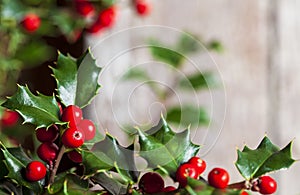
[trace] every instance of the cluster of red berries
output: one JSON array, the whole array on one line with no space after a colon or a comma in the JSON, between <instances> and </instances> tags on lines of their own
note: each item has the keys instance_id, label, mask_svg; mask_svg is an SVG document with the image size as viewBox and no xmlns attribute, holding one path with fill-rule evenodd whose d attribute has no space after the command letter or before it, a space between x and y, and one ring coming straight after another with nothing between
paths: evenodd
<instances>
[{"instance_id":1,"label":"cluster of red berries","mask_svg":"<svg viewBox=\"0 0 300 195\"><path fill-rule=\"evenodd\" d=\"M117 10L115 5L104 9L102 8L97 10L96 5L91 2L92 1L86 0L74 0L73 3L74 11L80 16L84 17L86 20L86 31L93 34L101 31L112 26L115 23ZM41 25L41 21L40 16L34 13L28 13L22 18L21 24L24 30L30 33L32 33L39 29ZM148 0L133 0L133 6L137 14L141 16L147 16L150 12L150 5ZM75 30L74 28L74 33L78 40L79 36L80 38L81 32Z\"/></svg>"},{"instance_id":2,"label":"cluster of red berries","mask_svg":"<svg viewBox=\"0 0 300 195\"><path fill-rule=\"evenodd\" d=\"M96 133L96 129L94 123L87 119L83 119L82 114L82 110L78 107L74 105L70 105L64 109L61 113L61 120L68 123L67 128L62 131L61 140L56 140L59 138L60 132L59 128L55 125L53 125L48 128L40 128L36 130L36 136L39 141L43 143L38 147L37 152L40 159L44 161L48 164L50 168L53 166L53 163L56 159L59 151L59 147L54 143L61 141L64 146L68 148L77 148L83 145L84 141L90 140L94 138ZM41 179L45 177L46 173L46 168L44 164L38 161L33 161L27 165L26 172L26 178L30 181L36 181ZM80 153L76 150L72 150L66 154L72 161L78 163L82 162L82 157Z\"/></svg>"},{"instance_id":3,"label":"cluster of red berries","mask_svg":"<svg viewBox=\"0 0 300 195\"><path fill-rule=\"evenodd\" d=\"M176 172L176 180L179 184L180 187L185 187L187 184L187 178L200 179L201 174L205 171L206 167L206 162L198 157L192 157L188 162L181 164L178 168ZM148 172L141 177L139 181L139 187L142 192L150 194L162 192L169 192L177 190L172 186L165 187L164 181L162 177L158 173L152 172ZM230 177L228 173L225 169L217 167L211 170L208 175L208 184L213 187L219 189L223 189L227 188L229 183ZM272 194L276 192L277 185L275 180L269 176L262 176L257 179L251 183L251 190L260 192L262 194ZM248 195L247 191L242 191L240 195Z\"/></svg>"}]
</instances>

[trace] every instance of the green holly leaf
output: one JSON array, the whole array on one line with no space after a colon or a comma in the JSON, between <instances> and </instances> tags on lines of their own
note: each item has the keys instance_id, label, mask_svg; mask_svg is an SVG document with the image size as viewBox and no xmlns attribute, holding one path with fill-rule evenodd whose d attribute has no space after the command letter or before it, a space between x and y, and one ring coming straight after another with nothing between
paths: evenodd
<instances>
[{"instance_id":1,"label":"green holly leaf","mask_svg":"<svg viewBox=\"0 0 300 195\"><path fill-rule=\"evenodd\" d=\"M288 144L285 148L281 150L276 146L272 143L268 137L264 137L264 138L256 149L253 150L245 146L242 151L237 150L238 158L235 164L237 168L243 177L247 180L258 177L263 174L271 172L290 167L294 161L291 156L291 149L292 143Z\"/></svg>"},{"instance_id":2,"label":"green holly leaf","mask_svg":"<svg viewBox=\"0 0 300 195\"><path fill-rule=\"evenodd\" d=\"M91 179L94 183L101 185L103 188L109 192L114 195L125 194L127 194L127 185L125 185L120 182L111 175L110 175L107 173L101 172L103 173L99 173L93 176Z\"/></svg>"},{"instance_id":3,"label":"green holly leaf","mask_svg":"<svg viewBox=\"0 0 300 195\"><path fill-rule=\"evenodd\" d=\"M138 134L140 147L140 155L147 160L149 167L153 168L157 168L164 172L168 173L171 177L175 177L176 171L180 164L187 162L190 158L198 153L200 146L192 143L190 140L190 131L191 130L187 129L179 133L175 133L168 125L163 116L158 124L158 125L145 132L138 130Z\"/></svg>"},{"instance_id":4,"label":"green holly leaf","mask_svg":"<svg viewBox=\"0 0 300 195\"><path fill-rule=\"evenodd\" d=\"M112 163L110 158L105 155L107 154L99 152L95 153L88 150L82 150L81 152L83 160L84 170L84 174L86 177L90 177L100 172L101 172L112 169L113 167L113 163Z\"/></svg>"},{"instance_id":5,"label":"green holly leaf","mask_svg":"<svg viewBox=\"0 0 300 195\"><path fill-rule=\"evenodd\" d=\"M21 86L19 85L16 93L5 102L1 105L11 110L17 111L23 118L25 123L30 123L35 125L39 128L43 127L47 127L53 124L63 124L59 119L59 109L58 105L54 96L46 96L41 94L35 95L31 93L27 86Z\"/></svg>"},{"instance_id":6,"label":"green holly leaf","mask_svg":"<svg viewBox=\"0 0 300 195\"><path fill-rule=\"evenodd\" d=\"M209 42L206 47L210 50L215 51L219 53L221 53L225 50L224 47L221 42L217 40L212 40L214 41Z\"/></svg>"},{"instance_id":7,"label":"green holly leaf","mask_svg":"<svg viewBox=\"0 0 300 195\"><path fill-rule=\"evenodd\" d=\"M136 169L134 158L134 146L133 144L129 146L126 148L120 145L117 140L113 137L111 135L107 134L104 140L95 144L91 151L99 158L103 159L107 159L107 164L110 164L121 176L125 182L129 183L135 181L137 181L138 173Z\"/></svg>"},{"instance_id":8,"label":"green holly leaf","mask_svg":"<svg viewBox=\"0 0 300 195\"><path fill-rule=\"evenodd\" d=\"M185 105L181 107L174 107L170 108L167 112L167 119L170 123L171 122L185 126L191 125L193 126L206 125L208 124L210 120L208 115L205 109L200 107L200 108L190 105Z\"/></svg>"},{"instance_id":9,"label":"green holly leaf","mask_svg":"<svg viewBox=\"0 0 300 195\"><path fill-rule=\"evenodd\" d=\"M27 42L25 46L19 47L17 51L16 52L16 59L22 62L26 68L28 68L39 65L42 63L43 63L48 60L49 60L49 56L54 56L55 52L54 49L41 40L36 40L38 41L29 40L31 41Z\"/></svg>"},{"instance_id":10,"label":"green holly leaf","mask_svg":"<svg viewBox=\"0 0 300 195\"><path fill-rule=\"evenodd\" d=\"M14 183L6 179L7 180L2 180L0 183L0 194L3 195L9 195L14 194L19 195L17 194L22 194L22 188L18 186Z\"/></svg>"},{"instance_id":11,"label":"green holly leaf","mask_svg":"<svg viewBox=\"0 0 300 195\"><path fill-rule=\"evenodd\" d=\"M98 83L98 78L101 68L96 66L95 61L91 55L90 50L89 49L82 57L76 60L69 56L64 56L63 54L59 53L57 61L57 67L52 69L57 83L57 87L58 95L64 105L76 105L82 108L89 104L98 92L100 86Z\"/></svg>"},{"instance_id":12,"label":"green holly leaf","mask_svg":"<svg viewBox=\"0 0 300 195\"><path fill-rule=\"evenodd\" d=\"M288 169L295 161L292 157L292 143L294 142L290 142L288 145L281 150L272 154L260 167L257 171L254 176L255 178L270 172L273 172L279 170Z\"/></svg>"},{"instance_id":13,"label":"green holly leaf","mask_svg":"<svg viewBox=\"0 0 300 195\"><path fill-rule=\"evenodd\" d=\"M77 175L70 173L64 172L56 176L54 183L50 186L48 186L48 193L51 194L69 194L73 195L78 194L88 194L89 184L88 180L85 180L81 178Z\"/></svg>"},{"instance_id":14,"label":"green holly leaf","mask_svg":"<svg viewBox=\"0 0 300 195\"><path fill-rule=\"evenodd\" d=\"M42 189L43 180L36 182L28 182L28 181L24 179L23 172L26 166L26 164L24 164L25 159L23 156L27 156L24 154L20 155L20 151L16 152L17 153L18 153L19 158L16 157L11 153L9 151L1 142L1 150L3 154L4 158L4 165L5 163L7 170L8 168L8 173L7 177L10 179L15 181L20 185L30 189L37 193L41 191ZM20 158L21 155L22 157Z\"/></svg>"},{"instance_id":15,"label":"green holly leaf","mask_svg":"<svg viewBox=\"0 0 300 195\"><path fill-rule=\"evenodd\" d=\"M150 49L152 56L154 59L162 61L176 68L180 66L181 66L184 61L184 56L171 48L163 45L163 44L156 40L152 39L149 43Z\"/></svg>"},{"instance_id":16,"label":"green holly leaf","mask_svg":"<svg viewBox=\"0 0 300 195\"><path fill-rule=\"evenodd\" d=\"M177 50L185 54L193 53L196 52L201 49L200 46L200 45L195 37L195 36L192 35L188 33L185 33L181 35L177 43Z\"/></svg>"},{"instance_id":17,"label":"green holly leaf","mask_svg":"<svg viewBox=\"0 0 300 195\"><path fill-rule=\"evenodd\" d=\"M203 89L217 86L217 82L215 76L215 74L211 72L199 72L201 73L196 73L188 76L180 81L179 83L180 87L181 87L185 89L194 90Z\"/></svg>"},{"instance_id":18,"label":"green holly leaf","mask_svg":"<svg viewBox=\"0 0 300 195\"><path fill-rule=\"evenodd\" d=\"M54 24L54 25L58 26L59 30L65 35L67 35L67 37L75 31L73 30L84 28L85 22L82 18L78 17L74 20L74 14L71 12L58 10L54 10L54 12L51 16L52 21Z\"/></svg>"}]
</instances>

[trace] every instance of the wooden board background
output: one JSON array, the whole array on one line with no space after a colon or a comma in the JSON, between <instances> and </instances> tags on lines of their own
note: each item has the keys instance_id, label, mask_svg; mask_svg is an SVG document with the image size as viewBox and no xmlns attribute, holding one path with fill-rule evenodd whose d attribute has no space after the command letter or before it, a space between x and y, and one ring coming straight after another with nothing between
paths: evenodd
<instances>
[{"instance_id":1,"label":"wooden board background","mask_svg":"<svg viewBox=\"0 0 300 195\"><path fill-rule=\"evenodd\" d=\"M168 33L158 32L134 31L117 36L113 33L129 28L146 25L160 25L188 31L200 36L205 40L218 39L223 43L226 51L222 54L210 53L216 62L225 88L215 93L214 116L211 123L222 131L214 147L201 155L207 160L209 169L215 166L221 166L227 168L232 174L231 181L237 181L241 179L233 164L236 158L235 147L242 148L245 143L252 147L256 147L260 139L266 134L276 143L282 147L294 138L294 146L293 151L296 159L300 159L300 57L298 53L300 49L300 2L296 0L288 0L284 1L274 0L257 1L249 0L238 1L226 0L222 1L212 0L193 0L183 2L178 0L153 0L153 12L148 18L137 18L125 0L121 2L122 10L119 14L116 26L112 29L96 36L90 36L87 40L87 45L91 46L99 65L108 67L101 76L100 82L103 86L100 95L91 106L97 110L91 113L96 119L102 131L106 129L114 135L119 136L121 140L124 135L119 130L120 124L133 119L138 123L153 122L158 119L150 117L165 108L160 103L154 103L155 99L147 89L139 89L133 98L133 102L128 101L132 88L137 87L133 83L124 85L117 79L133 64L148 63L149 55L144 49L129 51L111 62L112 57L140 42L150 34L155 34L161 39L171 43L174 37ZM300 195L299 177L300 166L297 162L290 170L281 172L275 174L279 184L278 194ZM163 78L167 80L168 70L152 72L158 79ZM209 94L203 94L197 97L210 107ZM209 138L204 146L208 146L215 139ZM211 131L210 135L217 136L218 132ZM195 139L202 134L197 132ZM111 36L118 37L113 40L109 38ZM206 62L207 58L202 56L201 58ZM224 124L221 126L224 117Z\"/></svg>"}]
</instances>

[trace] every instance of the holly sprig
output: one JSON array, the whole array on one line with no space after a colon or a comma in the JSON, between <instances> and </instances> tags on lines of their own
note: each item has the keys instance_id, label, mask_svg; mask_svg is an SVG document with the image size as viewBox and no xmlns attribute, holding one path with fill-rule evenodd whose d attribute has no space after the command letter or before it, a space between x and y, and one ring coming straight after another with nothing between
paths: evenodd
<instances>
[{"instance_id":1,"label":"holly sprig","mask_svg":"<svg viewBox=\"0 0 300 195\"><path fill-rule=\"evenodd\" d=\"M44 178L34 182L28 181L24 173L27 165L32 161L37 159L35 154L21 148L9 148L0 142L0 192L4 194L79 194L147 194L142 177L145 171L158 173L162 176L169 176L174 180L174 184L180 183L179 187L171 192L165 192L157 191L157 194L216 194L239 195L246 190L259 190L259 179L264 175L280 170L289 168L295 161L291 156L292 142L280 150L266 135L256 149L251 149L247 146L237 152L238 157L235 165L245 180L230 184L226 184L226 189L221 189L209 182L198 173L197 177L190 175L186 176L186 184L181 183L178 177L180 167L189 162L192 157L197 156L201 146L191 141L189 128L179 132L174 131L163 116L157 125L145 131L136 128L135 140L127 146L122 146L115 137L107 133L103 136L98 136L75 150L81 154L82 162L68 167L61 163L64 157L74 149L66 147L61 141L61 137L71 124L62 120L59 104L64 107L75 105L82 108L89 104L99 92L98 77L102 68L97 66L91 53L88 49L81 58L77 59L59 53L56 66L51 68L57 84L57 91L51 96L46 96L38 93L34 94L27 86L18 86L18 91L1 105L5 108L16 111L21 115L25 123L30 123L39 128L48 128L53 125L57 125L60 133L58 141L59 151L55 161L51 163L47 162L47 174ZM136 160L137 155L147 161L147 168L143 170L139 169ZM93 190L98 184L103 188Z\"/></svg>"}]
</instances>

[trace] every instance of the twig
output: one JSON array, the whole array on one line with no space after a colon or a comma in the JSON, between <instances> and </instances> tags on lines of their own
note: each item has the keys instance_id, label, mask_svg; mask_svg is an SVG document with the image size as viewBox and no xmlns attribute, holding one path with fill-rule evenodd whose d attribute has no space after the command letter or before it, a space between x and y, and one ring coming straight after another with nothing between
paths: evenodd
<instances>
[{"instance_id":1,"label":"twig","mask_svg":"<svg viewBox=\"0 0 300 195\"><path fill-rule=\"evenodd\" d=\"M48 185L52 185L50 184L54 183L54 181L56 174L57 171L61 160L63 155L64 154L66 149L64 145L62 145L59 152L53 168L51 171L50 177Z\"/></svg>"}]
</instances>

